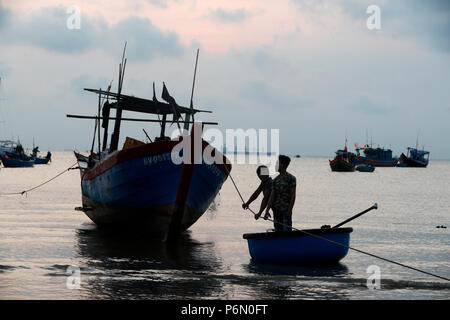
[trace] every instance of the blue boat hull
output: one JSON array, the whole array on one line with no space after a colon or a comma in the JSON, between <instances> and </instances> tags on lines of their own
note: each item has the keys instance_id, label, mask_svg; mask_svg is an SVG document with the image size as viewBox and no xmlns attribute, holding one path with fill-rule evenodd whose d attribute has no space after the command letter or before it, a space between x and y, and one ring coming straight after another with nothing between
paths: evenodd
<instances>
[{"instance_id":1,"label":"blue boat hull","mask_svg":"<svg viewBox=\"0 0 450 320\"><path fill-rule=\"evenodd\" d=\"M197 221L206 210L214 199L228 175L226 170L222 169L223 165L213 164L175 164L170 157L174 141L157 142L120 151L92 169L82 172L82 190L83 210L90 219L100 226L110 226L129 227L143 230L158 237L166 235L176 212L181 216L180 232L184 231Z\"/></svg>"},{"instance_id":2,"label":"blue boat hull","mask_svg":"<svg viewBox=\"0 0 450 320\"><path fill-rule=\"evenodd\" d=\"M398 162L398 159L386 160L378 160L360 156L356 156L354 163L356 165L362 164L367 165L374 167L396 167Z\"/></svg>"},{"instance_id":3,"label":"blue boat hull","mask_svg":"<svg viewBox=\"0 0 450 320\"><path fill-rule=\"evenodd\" d=\"M34 160L26 160L16 159L6 155L2 154L0 157L5 168L6 167L16 167L14 168L21 167L32 167L34 164Z\"/></svg>"},{"instance_id":4,"label":"blue boat hull","mask_svg":"<svg viewBox=\"0 0 450 320\"><path fill-rule=\"evenodd\" d=\"M48 164L48 163L50 160L50 158L35 158L35 160L34 164Z\"/></svg>"},{"instance_id":5,"label":"blue boat hull","mask_svg":"<svg viewBox=\"0 0 450 320\"><path fill-rule=\"evenodd\" d=\"M335 229L310 229L304 231L341 244L345 246L344 247L313 236L308 235L301 231L283 232L273 232L246 234L243 237L247 240L250 254L253 260L260 262L290 264L334 263L339 261L347 255L352 228L339 228Z\"/></svg>"}]
</instances>

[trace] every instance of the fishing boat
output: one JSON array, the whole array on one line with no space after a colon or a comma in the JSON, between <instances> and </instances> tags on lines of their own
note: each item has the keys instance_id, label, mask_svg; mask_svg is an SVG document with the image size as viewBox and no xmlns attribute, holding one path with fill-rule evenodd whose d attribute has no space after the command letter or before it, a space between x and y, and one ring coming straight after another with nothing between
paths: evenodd
<instances>
[{"instance_id":1,"label":"fishing boat","mask_svg":"<svg viewBox=\"0 0 450 320\"><path fill-rule=\"evenodd\" d=\"M46 156L44 157L39 157L38 154L40 152L38 147L34 147L31 155L35 160L35 164L48 164L49 161L51 161L51 153L52 152L48 151Z\"/></svg>"},{"instance_id":2,"label":"fishing boat","mask_svg":"<svg viewBox=\"0 0 450 320\"><path fill-rule=\"evenodd\" d=\"M5 152L14 152L16 148L19 143L15 141L11 140L1 140L0 143L0 155L3 154L5 154Z\"/></svg>"},{"instance_id":3,"label":"fishing boat","mask_svg":"<svg viewBox=\"0 0 450 320\"><path fill-rule=\"evenodd\" d=\"M365 145L364 148L357 148L355 149L357 153L354 161L356 165L360 164L369 165L375 167L393 167L397 166L398 158L393 158L391 149L377 148L373 148L370 146ZM360 155L360 151L363 150L364 156Z\"/></svg>"},{"instance_id":4,"label":"fishing boat","mask_svg":"<svg viewBox=\"0 0 450 320\"><path fill-rule=\"evenodd\" d=\"M361 164L356 166L356 170L360 172L374 172L375 169L376 168L370 165Z\"/></svg>"},{"instance_id":5,"label":"fishing boat","mask_svg":"<svg viewBox=\"0 0 450 320\"><path fill-rule=\"evenodd\" d=\"M407 155L406 155L402 153L399 159L399 162L398 166L401 167L420 167L424 168L428 166L429 160L429 156L430 152L428 151L423 150L419 150L416 148L412 148L408 147L407 150Z\"/></svg>"},{"instance_id":6,"label":"fishing boat","mask_svg":"<svg viewBox=\"0 0 450 320\"><path fill-rule=\"evenodd\" d=\"M12 152L6 151L2 154L0 154L0 158L2 162L4 167L16 168L21 167L32 167L34 164L34 158L29 157L22 153L22 154L16 152Z\"/></svg>"},{"instance_id":7,"label":"fishing boat","mask_svg":"<svg viewBox=\"0 0 450 320\"><path fill-rule=\"evenodd\" d=\"M345 150L338 150L337 149L335 158L333 160L329 160L329 163L332 171L339 172L354 172L355 170L355 163L354 165L355 154L348 151L347 146L347 138L344 149Z\"/></svg>"},{"instance_id":8,"label":"fishing boat","mask_svg":"<svg viewBox=\"0 0 450 320\"><path fill-rule=\"evenodd\" d=\"M351 228L325 228L321 229L309 229L287 232L276 232L248 233L243 235L243 238L247 240L251 258L258 262L271 263L294 264L329 263L334 263L339 261L347 255L350 238L350 233L354 230ZM322 238L341 244L343 246L321 239Z\"/></svg>"},{"instance_id":9,"label":"fishing boat","mask_svg":"<svg viewBox=\"0 0 450 320\"><path fill-rule=\"evenodd\" d=\"M192 122L196 113L206 111L193 108L192 95L190 108L179 106L169 94L164 83L162 97L167 103L156 100L155 89L153 85L153 99L145 99L121 93L126 60L122 60L119 69L118 89L116 93L94 89L84 89L98 95L98 117L66 115L73 118L95 119L97 124L90 154L86 156L75 153L80 169L83 207L78 208L100 227L109 227L130 228L134 230L143 230L149 235L168 240L174 239L198 220L212 203L232 169L226 157L202 138L203 126L217 124L210 122ZM161 127L160 135L148 143L127 137L121 151L118 147L120 131L122 121L157 122ZM172 124L184 124L184 134L172 139L165 135L166 124L172 114ZM159 119L148 119L122 118L122 111L157 115ZM108 148L108 125L114 119L114 128ZM100 120L102 120L103 141L100 147ZM110 117L110 109L116 109L116 117ZM96 138L98 143L98 152L94 152L94 142ZM174 161L173 154L180 155L181 161ZM184 121L178 120L184 114ZM177 150L182 142L184 147Z\"/></svg>"}]
</instances>

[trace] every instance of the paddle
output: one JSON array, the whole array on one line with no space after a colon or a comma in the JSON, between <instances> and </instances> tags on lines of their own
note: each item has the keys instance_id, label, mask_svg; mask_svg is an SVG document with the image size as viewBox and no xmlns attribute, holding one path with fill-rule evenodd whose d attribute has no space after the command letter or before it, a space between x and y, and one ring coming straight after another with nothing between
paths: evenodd
<instances>
[{"instance_id":1,"label":"paddle","mask_svg":"<svg viewBox=\"0 0 450 320\"><path fill-rule=\"evenodd\" d=\"M376 202L373 206L359 213L344 221L340 223L333 227L331 228L337 228L349 222L370 211L374 209L378 209L378 206Z\"/></svg>"}]
</instances>

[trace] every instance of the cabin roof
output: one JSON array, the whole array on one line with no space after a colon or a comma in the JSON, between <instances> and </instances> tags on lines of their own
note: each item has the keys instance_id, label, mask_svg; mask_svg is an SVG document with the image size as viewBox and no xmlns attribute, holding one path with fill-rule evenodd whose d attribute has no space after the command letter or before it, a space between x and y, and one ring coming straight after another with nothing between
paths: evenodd
<instances>
[{"instance_id":1,"label":"cabin roof","mask_svg":"<svg viewBox=\"0 0 450 320\"><path fill-rule=\"evenodd\" d=\"M119 101L120 99L120 106L123 110L146 113L153 114L162 114L160 115L169 114L174 114L174 110L170 104L168 103L146 99L124 94L120 94ZM101 95L107 96L115 102L108 104L112 108L117 108L117 100L119 95L115 92L111 92L95 89L84 88L84 90L95 93ZM179 113L191 114L191 109L181 106L177 107ZM193 113L204 112L212 112L210 111L197 109L193 109Z\"/></svg>"}]
</instances>

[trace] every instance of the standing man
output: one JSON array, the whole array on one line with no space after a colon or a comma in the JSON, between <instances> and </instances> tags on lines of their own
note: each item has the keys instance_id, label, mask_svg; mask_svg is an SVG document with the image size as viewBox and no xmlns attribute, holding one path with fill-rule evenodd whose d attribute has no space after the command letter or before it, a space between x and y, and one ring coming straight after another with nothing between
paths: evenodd
<instances>
[{"instance_id":1,"label":"standing man","mask_svg":"<svg viewBox=\"0 0 450 320\"><path fill-rule=\"evenodd\" d=\"M268 203L272 188L272 180L269 175L269 171L267 167L262 165L257 168L256 172L258 177L262 181L256 190L251 196L247 202L242 205L243 209L247 209L252 202L257 199L261 192L263 193L263 198L261 203L259 212L255 215L255 219L259 218L266 207Z\"/></svg>"},{"instance_id":2,"label":"standing man","mask_svg":"<svg viewBox=\"0 0 450 320\"><path fill-rule=\"evenodd\" d=\"M271 194L266 208L266 212L264 218L267 219L270 215L269 210L272 209L274 217L274 227L276 231L292 231L292 211L296 197L296 178L291 174L286 171L290 163L290 157L283 155L279 155L278 163L277 165L279 174L273 181Z\"/></svg>"}]
</instances>

